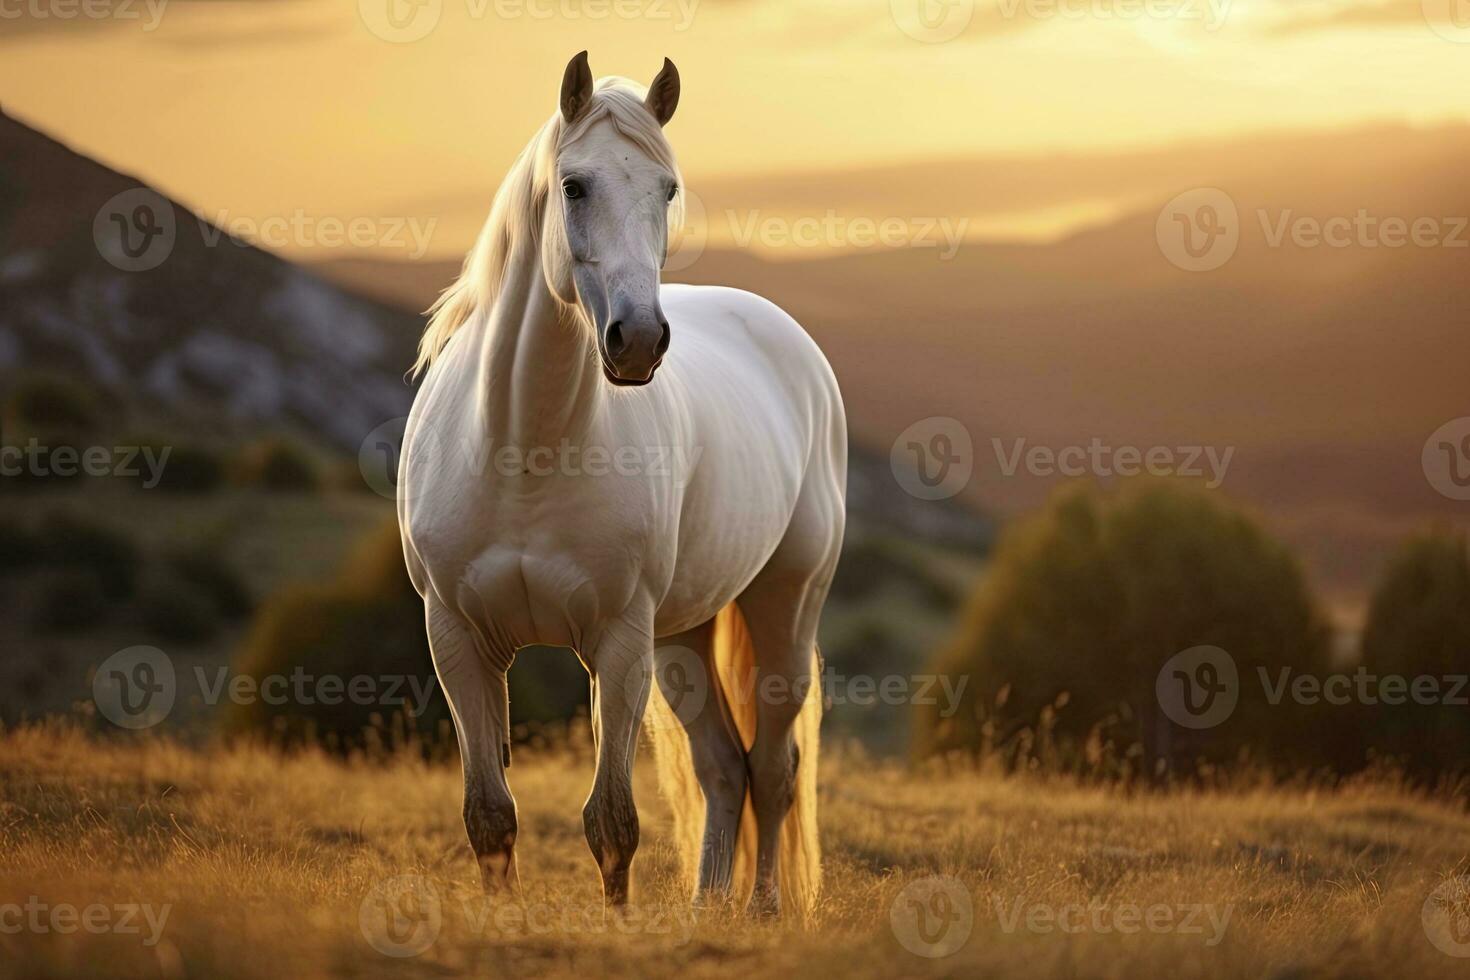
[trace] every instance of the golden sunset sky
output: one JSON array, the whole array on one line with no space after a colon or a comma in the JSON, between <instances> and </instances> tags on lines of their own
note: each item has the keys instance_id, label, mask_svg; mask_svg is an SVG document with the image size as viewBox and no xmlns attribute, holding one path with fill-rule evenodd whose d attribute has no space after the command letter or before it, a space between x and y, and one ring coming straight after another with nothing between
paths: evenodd
<instances>
[{"instance_id":1,"label":"golden sunset sky","mask_svg":"<svg viewBox=\"0 0 1470 980\"><path fill-rule=\"evenodd\" d=\"M151 182L202 214L259 218L302 211L339 216L443 214L446 230L432 241L438 256L462 250L511 158L554 107L562 66L577 49L589 48L594 72L650 79L666 54L681 67L684 100L670 130L689 183L766 174L841 172L884 164L923 164L978 158L1095 153L1284 130L1344 129L1385 122L1440 126L1470 118L1470 8L1466 0L1021 0L852 0L151 0L0 0L0 102L6 111L106 163ZM1041 222L1056 231L1088 218L1081 204Z\"/></svg>"}]
</instances>

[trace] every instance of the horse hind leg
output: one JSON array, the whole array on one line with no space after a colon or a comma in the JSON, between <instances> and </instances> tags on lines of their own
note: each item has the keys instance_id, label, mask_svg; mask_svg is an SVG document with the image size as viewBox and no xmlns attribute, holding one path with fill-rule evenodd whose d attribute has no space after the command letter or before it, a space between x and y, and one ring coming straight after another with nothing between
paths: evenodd
<instances>
[{"instance_id":1,"label":"horse hind leg","mask_svg":"<svg viewBox=\"0 0 1470 980\"><path fill-rule=\"evenodd\" d=\"M432 598L427 603L427 622L432 656L439 682L448 702L458 738L464 781L463 822L479 868L484 889L492 893L517 889L519 885L514 849L518 825L516 807L506 777L510 737L507 677L509 654L502 663L482 653L467 622Z\"/></svg>"},{"instance_id":2,"label":"horse hind leg","mask_svg":"<svg viewBox=\"0 0 1470 980\"><path fill-rule=\"evenodd\" d=\"M729 901L734 883L734 862L747 796L746 752L723 693L714 656L714 620L687 632L660 639L655 649L655 673L663 700L652 716L650 727L658 753L660 784L675 813L676 831L687 867L696 863L690 859L697 853L694 901L697 906L716 906ZM688 739L688 754L685 758L675 743L681 729ZM687 785L691 774L696 786Z\"/></svg>"},{"instance_id":3,"label":"horse hind leg","mask_svg":"<svg viewBox=\"0 0 1470 980\"><path fill-rule=\"evenodd\" d=\"M749 909L756 915L778 915L786 903L798 915L810 913L820 886L820 846L817 838L815 780L822 695L816 655L816 630L840 547L843 518L808 494L772 559L738 599L750 633L756 667L755 700L757 729L749 755L750 791L758 828L755 884Z\"/></svg>"}]
</instances>

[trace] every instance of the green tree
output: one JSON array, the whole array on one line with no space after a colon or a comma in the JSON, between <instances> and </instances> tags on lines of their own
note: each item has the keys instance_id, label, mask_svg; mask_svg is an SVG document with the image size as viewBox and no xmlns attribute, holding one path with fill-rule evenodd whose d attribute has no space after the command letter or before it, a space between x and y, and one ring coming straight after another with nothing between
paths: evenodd
<instances>
[{"instance_id":1,"label":"green tree","mask_svg":"<svg viewBox=\"0 0 1470 980\"><path fill-rule=\"evenodd\" d=\"M1452 677L1470 675L1470 551L1465 533L1440 530L1411 537L1391 561L1372 598L1363 638L1363 667L1373 676L1438 677L1440 694L1454 694ZM1470 709L1436 698L1426 705L1408 697L1403 705L1375 704L1365 720L1373 734L1375 747L1401 760L1413 772L1424 773L1463 770L1470 761ZM1459 690L1461 699L1470 692Z\"/></svg>"},{"instance_id":2,"label":"green tree","mask_svg":"<svg viewBox=\"0 0 1470 980\"><path fill-rule=\"evenodd\" d=\"M1327 668L1327 633L1293 556L1249 518L1207 491L1172 482L1138 481L1106 493L1086 484L1061 488L1039 514L1008 529L953 641L935 659L934 670L970 678L957 712L943 718L943 705L919 707L916 746L921 754L1022 744L1049 745L1059 761L1073 764L1109 745L1117 760L1141 757L1147 772L1190 765L1196 759L1228 761L1248 749L1254 757L1296 764L1321 761L1332 748L1304 711L1287 698L1270 705L1257 673L1263 668L1274 678L1281 667L1317 673ZM1237 673L1237 707L1223 722L1206 730L1181 727L1163 713L1155 690L1161 670L1176 654L1201 646L1215 646L1229 654Z\"/></svg>"}]
</instances>

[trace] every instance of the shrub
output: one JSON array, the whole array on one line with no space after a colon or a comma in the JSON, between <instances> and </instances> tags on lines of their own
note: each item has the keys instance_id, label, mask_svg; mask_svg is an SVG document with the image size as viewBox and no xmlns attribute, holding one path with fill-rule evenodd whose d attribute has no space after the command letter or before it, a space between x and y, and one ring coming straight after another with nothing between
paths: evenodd
<instances>
[{"instance_id":1,"label":"shrub","mask_svg":"<svg viewBox=\"0 0 1470 980\"><path fill-rule=\"evenodd\" d=\"M318 490L321 482L316 463L307 451L295 443L284 439L270 438L261 440L247 447L239 458L236 469L239 482L271 491L302 492Z\"/></svg>"},{"instance_id":2,"label":"shrub","mask_svg":"<svg viewBox=\"0 0 1470 980\"><path fill-rule=\"evenodd\" d=\"M168 566L175 576L190 584L203 597L208 600L217 615L228 621L239 621L254 611L255 603L249 587L230 563L217 552L198 549L174 554L167 559Z\"/></svg>"},{"instance_id":3,"label":"shrub","mask_svg":"<svg viewBox=\"0 0 1470 980\"><path fill-rule=\"evenodd\" d=\"M100 575L85 568L57 570L47 575L40 585L30 611L30 621L33 628L43 632L74 632L92 628L106 621L111 608L108 592Z\"/></svg>"},{"instance_id":4,"label":"shrub","mask_svg":"<svg viewBox=\"0 0 1470 980\"><path fill-rule=\"evenodd\" d=\"M1391 561L1372 598L1363 636L1363 666L1371 676L1439 677L1441 694L1454 694L1446 678L1470 674L1470 555L1465 534L1438 530L1411 538ZM1470 716L1463 704L1421 704L1408 697L1403 705L1381 703L1370 706L1372 729L1377 734L1376 747L1400 759L1412 772L1423 773L1465 769L1470 760Z\"/></svg>"},{"instance_id":5,"label":"shrub","mask_svg":"<svg viewBox=\"0 0 1470 980\"><path fill-rule=\"evenodd\" d=\"M43 522L40 535L40 546L49 564L79 568L95 575L106 597L115 601L130 598L135 592L142 559L138 547L127 535L103 525L62 513L52 513Z\"/></svg>"},{"instance_id":6,"label":"shrub","mask_svg":"<svg viewBox=\"0 0 1470 980\"><path fill-rule=\"evenodd\" d=\"M15 524L0 523L0 576L11 574L31 567L38 563L42 556L40 544L36 536L27 529Z\"/></svg>"},{"instance_id":7,"label":"shrub","mask_svg":"<svg viewBox=\"0 0 1470 980\"><path fill-rule=\"evenodd\" d=\"M396 523L389 525L365 540L345 565L341 577L324 585L301 586L278 592L263 604L235 661L235 672L261 680L273 675L341 678L344 684L357 676L412 678L433 693L423 714L414 721L416 730L433 733L441 719L448 719L447 705L437 690L427 644L422 603L406 574ZM230 707L221 722L229 733L282 733L288 741L327 737L348 745L358 742L377 716L383 719L402 710L397 704L360 704L345 696L338 698L287 699L285 704L272 705L262 700ZM405 680L395 694L409 699L412 690Z\"/></svg>"},{"instance_id":8,"label":"shrub","mask_svg":"<svg viewBox=\"0 0 1470 980\"><path fill-rule=\"evenodd\" d=\"M1193 759L1228 760L1244 750L1280 762L1317 762L1331 746L1331 737L1319 727L1309 745L1304 712L1286 702L1270 706L1257 679L1258 668L1320 672L1326 666L1326 634L1293 557L1247 518L1201 490L1146 480L1105 494L1090 486L1063 487L1038 515L1007 530L957 635L935 662L936 671L971 676L957 712L946 720L936 706L920 707L916 747L920 753L1036 746L1063 764L1097 763L1100 753L1137 772L1130 759L1141 756L1147 773L1185 766ZM1222 648L1233 658L1239 675L1239 704L1224 724L1200 732L1175 725L1160 711L1155 686L1162 666L1177 653L1204 644Z\"/></svg>"},{"instance_id":9,"label":"shrub","mask_svg":"<svg viewBox=\"0 0 1470 980\"><path fill-rule=\"evenodd\" d=\"M218 489L225 480L225 465L217 453L203 447L171 445L155 488L165 492L183 494L203 494ZM164 446L155 445L155 459L159 458ZM140 477L140 482L145 479L145 475Z\"/></svg>"},{"instance_id":10,"label":"shrub","mask_svg":"<svg viewBox=\"0 0 1470 980\"><path fill-rule=\"evenodd\" d=\"M220 626L220 617L210 597L186 581L170 576L153 580L141 590L137 600L137 609L143 625L155 638L166 642L188 644L204 642L216 634Z\"/></svg>"},{"instance_id":11,"label":"shrub","mask_svg":"<svg viewBox=\"0 0 1470 980\"><path fill-rule=\"evenodd\" d=\"M65 378L50 376L42 376L24 380L17 384L5 404L0 417L8 430L18 427L39 430L47 433L91 431L97 423L99 410L95 400L87 389Z\"/></svg>"}]
</instances>

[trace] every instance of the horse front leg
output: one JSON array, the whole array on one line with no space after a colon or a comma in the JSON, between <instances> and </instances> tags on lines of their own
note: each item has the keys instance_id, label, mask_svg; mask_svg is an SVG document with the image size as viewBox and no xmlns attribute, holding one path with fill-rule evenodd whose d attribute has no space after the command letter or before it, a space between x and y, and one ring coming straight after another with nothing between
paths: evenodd
<instances>
[{"instance_id":1,"label":"horse front leg","mask_svg":"<svg viewBox=\"0 0 1470 980\"><path fill-rule=\"evenodd\" d=\"M632 791L632 767L640 725L652 682L653 639L650 630L617 623L602 633L587 664L592 675L593 727L597 758L593 787L583 810L585 836L601 873L606 903L621 906L628 903L631 864L639 842L639 822Z\"/></svg>"},{"instance_id":2,"label":"horse front leg","mask_svg":"<svg viewBox=\"0 0 1470 980\"><path fill-rule=\"evenodd\" d=\"M433 662L455 724L464 778L463 815L465 828L480 871L484 891L493 894L517 890L519 884L514 851L518 825L516 807L506 776L510 739L507 675L511 654L495 655L481 649L466 622L432 598L427 605L427 622Z\"/></svg>"}]
</instances>

